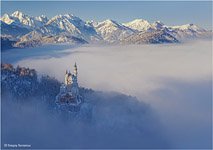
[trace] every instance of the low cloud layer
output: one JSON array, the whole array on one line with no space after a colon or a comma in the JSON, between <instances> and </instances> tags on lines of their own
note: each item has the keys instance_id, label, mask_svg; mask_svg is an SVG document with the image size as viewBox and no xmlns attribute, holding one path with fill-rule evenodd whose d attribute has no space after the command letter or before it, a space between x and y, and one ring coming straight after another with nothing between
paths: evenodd
<instances>
[{"instance_id":1,"label":"low cloud layer","mask_svg":"<svg viewBox=\"0 0 213 150\"><path fill-rule=\"evenodd\" d=\"M34 68L41 74L48 74L55 77L62 82L66 68L72 70L74 62L77 62L79 69L79 79L80 85L98 90L109 91L115 91L130 95L136 96L139 100L148 103L155 112L163 126L161 129L164 137L168 136L172 148L207 148L211 147L211 85L212 60L211 41L197 41L193 43L165 45L121 46L89 46L74 48L70 48L64 47L58 50L55 46L51 52L51 47L44 49L44 55L28 55L28 52L18 59L11 59L16 54L7 53L3 54L3 60L12 62L17 65L26 66ZM36 50L43 51L42 47Z\"/></svg>"},{"instance_id":2,"label":"low cloud layer","mask_svg":"<svg viewBox=\"0 0 213 150\"><path fill-rule=\"evenodd\" d=\"M74 49L68 49L49 52L48 55L39 56L34 59L26 59L16 62L17 64L34 68L41 73L49 74L63 81L64 73L66 69L73 70L73 64L77 62L79 69L79 79L81 85L100 90L100 89L104 90L108 89L131 94L136 95L138 91L145 94L151 90L155 90L164 86L161 82L161 78L173 78L177 80L191 81L202 80L209 80L211 77L211 42L204 41L206 42L201 42L173 45L154 45L132 46L109 46L105 47L89 46L81 47ZM44 49L45 53L48 50Z\"/></svg>"},{"instance_id":3,"label":"low cloud layer","mask_svg":"<svg viewBox=\"0 0 213 150\"><path fill-rule=\"evenodd\" d=\"M169 141L166 136L162 132L162 127L155 113L147 104L137 101L135 98L116 93L109 93L95 92L86 95L86 102L82 105L79 117L68 117L67 112L59 113L55 110L48 107L38 99L32 99L27 103L16 102L12 99L8 97L3 97L2 108L2 143L16 144L18 143L31 145L31 148L50 148L48 149L57 148L115 148L166 148L170 147Z\"/></svg>"}]
</instances>

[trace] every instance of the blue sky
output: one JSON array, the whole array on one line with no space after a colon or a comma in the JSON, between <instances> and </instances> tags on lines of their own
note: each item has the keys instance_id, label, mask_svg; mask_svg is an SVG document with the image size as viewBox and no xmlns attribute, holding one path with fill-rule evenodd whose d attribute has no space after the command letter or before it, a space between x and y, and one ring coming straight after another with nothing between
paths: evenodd
<instances>
[{"instance_id":1,"label":"blue sky","mask_svg":"<svg viewBox=\"0 0 213 150\"><path fill-rule=\"evenodd\" d=\"M119 1L115 2L111 1L103 2L99 1L81 1L77 2L69 1L65 1L61 2L57 1L33 1L29 2L25 1L19 1L14 2L10 1L2 1L1 12L2 14L6 13L10 14L16 10L18 10L30 15L34 16L38 16L43 14L49 17L52 17L58 14L63 14L70 13L75 15L85 20L89 20L102 21L106 19L111 19L115 20L119 22L127 22L137 18L141 18L153 22L159 20L163 22L168 25L178 25L190 23L193 23L205 28L210 29L212 28L212 14L211 16L212 8L212 2L210 1L201 2L197 1L149 1L138 1L132 2L128 1L124 2Z\"/></svg>"}]
</instances>

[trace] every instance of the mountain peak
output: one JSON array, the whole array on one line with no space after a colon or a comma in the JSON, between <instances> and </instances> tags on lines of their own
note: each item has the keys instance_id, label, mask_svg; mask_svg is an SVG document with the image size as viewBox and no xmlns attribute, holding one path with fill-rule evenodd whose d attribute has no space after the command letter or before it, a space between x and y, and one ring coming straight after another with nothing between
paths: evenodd
<instances>
[{"instance_id":1,"label":"mountain peak","mask_svg":"<svg viewBox=\"0 0 213 150\"><path fill-rule=\"evenodd\" d=\"M204 31L206 30L194 24L190 23L191 24L187 24L184 26L188 29L196 31Z\"/></svg>"},{"instance_id":2,"label":"mountain peak","mask_svg":"<svg viewBox=\"0 0 213 150\"><path fill-rule=\"evenodd\" d=\"M97 26L101 26L112 27L121 27L122 25L113 20L109 19L108 19L106 20L105 20L101 22L99 22Z\"/></svg>"},{"instance_id":3,"label":"mountain peak","mask_svg":"<svg viewBox=\"0 0 213 150\"><path fill-rule=\"evenodd\" d=\"M1 21L2 21L7 24L10 24L14 22L13 18L9 16L11 15L8 14L4 14L1 19Z\"/></svg>"},{"instance_id":4,"label":"mountain peak","mask_svg":"<svg viewBox=\"0 0 213 150\"><path fill-rule=\"evenodd\" d=\"M21 18L26 15L22 12L17 10L18 11L13 12L11 16L18 18Z\"/></svg>"},{"instance_id":5,"label":"mountain peak","mask_svg":"<svg viewBox=\"0 0 213 150\"><path fill-rule=\"evenodd\" d=\"M86 24L90 25L91 26L96 27L98 24L99 23L93 20L89 20L85 22L87 23Z\"/></svg>"},{"instance_id":6,"label":"mountain peak","mask_svg":"<svg viewBox=\"0 0 213 150\"><path fill-rule=\"evenodd\" d=\"M164 23L158 20L158 21L153 22L156 24L162 25L163 27Z\"/></svg>"},{"instance_id":7,"label":"mountain peak","mask_svg":"<svg viewBox=\"0 0 213 150\"><path fill-rule=\"evenodd\" d=\"M6 13L1 17L4 18L9 18L10 15Z\"/></svg>"},{"instance_id":8,"label":"mountain peak","mask_svg":"<svg viewBox=\"0 0 213 150\"><path fill-rule=\"evenodd\" d=\"M16 11L14 12L10 15L6 14L1 18L2 21L8 24L18 25L18 26L30 29L38 28L44 25L48 20L49 19L45 16L44 15L37 17L30 16L20 11Z\"/></svg>"},{"instance_id":9,"label":"mountain peak","mask_svg":"<svg viewBox=\"0 0 213 150\"><path fill-rule=\"evenodd\" d=\"M137 23L142 22L149 22L147 20L141 19L136 19L130 22L134 23L139 22Z\"/></svg>"},{"instance_id":10,"label":"mountain peak","mask_svg":"<svg viewBox=\"0 0 213 150\"><path fill-rule=\"evenodd\" d=\"M113 24L119 24L117 22L111 19L108 19L102 22Z\"/></svg>"},{"instance_id":11,"label":"mountain peak","mask_svg":"<svg viewBox=\"0 0 213 150\"><path fill-rule=\"evenodd\" d=\"M135 30L141 31L145 31L149 29L151 26L151 25L147 20L141 19L136 19L132 21L127 23L124 23L124 25Z\"/></svg>"},{"instance_id":12,"label":"mountain peak","mask_svg":"<svg viewBox=\"0 0 213 150\"><path fill-rule=\"evenodd\" d=\"M57 19L64 18L70 18L68 19L73 18L79 18L75 16L75 15L67 13L68 14L62 14L64 15L60 14L53 17L53 18Z\"/></svg>"},{"instance_id":13,"label":"mountain peak","mask_svg":"<svg viewBox=\"0 0 213 150\"><path fill-rule=\"evenodd\" d=\"M49 20L47 24L49 24L53 22L61 22L59 21L66 22L79 21L79 22L82 21L80 18L72 14L63 14L65 15L59 14L61 15L57 15L53 17Z\"/></svg>"},{"instance_id":14,"label":"mountain peak","mask_svg":"<svg viewBox=\"0 0 213 150\"><path fill-rule=\"evenodd\" d=\"M47 21L49 19L44 15L40 15L42 16L35 17L35 19L42 22L43 21Z\"/></svg>"},{"instance_id":15,"label":"mountain peak","mask_svg":"<svg viewBox=\"0 0 213 150\"><path fill-rule=\"evenodd\" d=\"M192 23L188 24L187 24L179 26L174 26L172 27L173 29L186 30L201 31L206 31L206 30Z\"/></svg>"},{"instance_id":16,"label":"mountain peak","mask_svg":"<svg viewBox=\"0 0 213 150\"><path fill-rule=\"evenodd\" d=\"M145 39L154 40L156 43L159 38L160 42L171 42L166 40L166 38L173 40L172 36L176 38L181 41L182 39L192 37L208 37L209 35L208 31L192 23L179 26L168 26L164 25L161 21L150 23L146 20L142 19L136 19L130 22L124 23L122 24L116 21L111 19L107 19L101 22L87 21L86 22L80 18L72 14L60 14L53 17L49 19L43 15L36 17L31 16L20 11L15 11L12 15L4 14L1 19L3 27L2 33L9 34L13 36L25 44L35 45L34 40L39 40L40 43L45 43L44 39L47 42L64 42L73 40L73 38L70 39L68 36L76 37L92 43L98 43L100 40L100 43L118 43L124 39L142 43ZM164 35L165 39L160 38ZM167 33L172 35L170 37ZM129 42L125 40L128 44Z\"/></svg>"},{"instance_id":17,"label":"mountain peak","mask_svg":"<svg viewBox=\"0 0 213 150\"><path fill-rule=\"evenodd\" d=\"M161 21L157 21L153 23L154 28L158 30L160 30L164 28L164 23L161 22Z\"/></svg>"},{"instance_id":18,"label":"mountain peak","mask_svg":"<svg viewBox=\"0 0 213 150\"><path fill-rule=\"evenodd\" d=\"M16 15L19 14L23 14L21 11L17 10L12 13L12 14Z\"/></svg>"},{"instance_id":19,"label":"mountain peak","mask_svg":"<svg viewBox=\"0 0 213 150\"><path fill-rule=\"evenodd\" d=\"M71 14L67 13L69 14L67 14L62 15L69 18L76 17L75 15Z\"/></svg>"},{"instance_id":20,"label":"mountain peak","mask_svg":"<svg viewBox=\"0 0 213 150\"><path fill-rule=\"evenodd\" d=\"M68 25L68 24L72 26L77 23L79 23L83 22L80 18L75 16L72 14L67 14L61 15L62 14L58 15L57 15L50 19L47 23L48 24L53 24L51 23L58 24L60 26L65 26L61 24L65 24L64 23Z\"/></svg>"}]
</instances>

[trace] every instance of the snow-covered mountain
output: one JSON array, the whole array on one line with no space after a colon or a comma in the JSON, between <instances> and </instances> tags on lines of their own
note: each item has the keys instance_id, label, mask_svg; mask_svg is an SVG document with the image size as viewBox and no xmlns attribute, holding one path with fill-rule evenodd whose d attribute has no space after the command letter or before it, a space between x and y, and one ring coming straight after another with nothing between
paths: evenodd
<instances>
[{"instance_id":1,"label":"snow-covered mountain","mask_svg":"<svg viewBox=\"0 0 213 150\"><path fill-rule=\"evenodd\" d=\"M155 23L150 23L146 20L140 19L136 19L132 21L127 23L124 23L122 24L128 27L137 31L145 31L143 32L158 30L164 29L165 27L163 23L159 21L153 22Z\"/></svg>"},{"instance_id":2,"label":"snow-covered mountain","mask_svg":"<svg viewBox=\"0 0 213 150\"><path fill-rule=\"evenodd\" d=\"M78 17L75 16L71 14L66 14L64 15L58 15L54 17L47 22L46 26L52 26L61 29L61 30L70 34L77 37L82 38L83 38L88 41L95 40L100 40L101 38L101 37L97 35L96 30L89 24L88 24L84 21Z\"/></svg>"},{"instance_id":3,"label":"snow-covered mountain","mask_svg":"<svg viewBox=\"0 0 213 150\"><path fill-rule=\"evenodd\" d=\"M177 26L168 26L161 22L162 21L157 21L153 23L149 23L148 21L141 19L136 19L132 21L127 23L122 24L124 25L140 32L151 32L159 30L163 30L165 31L176 38L178 40L183 42L184 41L188 39L197 38L202 38L211 37L211 32L204 29L198 26L193 24L189 24Z\"/></svg>"},{"instance_id":4,"label":"snow-covered mountain","mask_svg":"<svg viewBox=\"0 0 213 150\"><path fill-rule=\"evenodd\" d=\"M34 47L40 45L54 43L67 43L73 45L81 44L85 44L88 43L88 42L84 40L84 39L69 35L64 35L62 34L53 36L51 35L44 35L38 32L34 31L33 31L28 34L27 34L20 39L21 40L17 42L13 45L16 47L22 47L20 48L30 47ZM30 37L33 36L33 38Z\"/></svg>"},{"instance_id":5,"label":"snow-covered mountain","mask_svg":"<svg viewBox=\"0 0 213 150\"><path fill-rule=\"evenodd\" d=\"M185 24L187 25L176 26L172 26L168 27L168 29L169 33L181 41L184 41L189 39L198 38L207 38L212 36L212 32L210 31L208 31L196 25L192 24Z\"/></svg>"},{"instance_id":6,"label":"snow-covered mountain","mask_svg":"<svg viewBox=\"0 0 213 150\"><path fill-rule=\"evenodd\" d=\"M105 41L112 43L119 41L119 40L124 38L134 33L135 32L134 30L123 25L116 22L117 21L112 20L108 20L110 19L106 20L102 22L96 23L98 24L94 26L95 29L104 40Z\"/></svg>"},{"instance_id":7,"label":"snow-covered mountain","mask_svg":"<svg viewBox=\"0 0 213 150\"><path fill-rule=\"evenodd\" d=\"M155 42L164 43L168 42L171 43L179 41L184 42L185 40L197 38L207 38L212 37L212 31L208 31L198 26L193 24L189 24L178 26L168 26L160 21L158 21L151 23L146 20L140 19L136 19L130 22L126 23L119 23L113 20L109 19L101 22L91 21L85 21L76 16L69 14L61 15L57 15L49 19L43 15L35 17L30 16L23 13L19 11L16 11L10 15L5 13L1 18L1 37L6 37L13 40L17 41L16 46L23 45L33 46L37 45L36 43L44 44L45 43L59 43L63 42L74 43L73 40L78 39L77 41L81 43L114 43L153 43L153 38Z\"/></svg>"},{"instance_id":8,"label":"snow-covered mountain","mask_svg":"<svg viewBox=\"0 0 213 150\"><path fill-rule=\"evenodd\" d=\"M14 24L8 24L2 21L0 21L1 25L1 37L9 37L13 39L19 38L24 35L30 32L31 31L33 30L24 27L18 26Z\"/></svg>"},{"instance_id":9,"label":"snow-covered mountain","mask_svg":"<svg viewBox=\"0 0 213 150\"><path fill-rule=\"evenodd\" d=\"M1 21L6 22L4 23L11 25L9 24L17 25L23 27L29 28L31 29L40 27L47 23L48 19L47 17L43 15L38 17L33 17L25 14L19 11L16 11L10 15L6 14L3 15L1 19Z\"/></svg>"},{"instance_id":10,"label":"snow-covered mountain","mask_svg":"<svg viewBox=\"0 0 213 150\"><path fill-rule=\"evenodd\" d=\"M93 42L101 40L102 38L98 35L93 27L85 22L79 18L73 15L69 14L64 14L66 15L58 15L49 20L47 23L39 28L36 29L31 32L20 38L20 42L25 42L28 40L38 39L42 37L53 36L60 37L65 36L65 35L70 37L70 36L78 38L89 42ZM56 43L59 41L54 41L52 42ZM67 40L63 40L61 41L66 41L67 43ZM82 43L86 43L88 42L84 42Z\"/></svg>"},{"instance_id":11,"label":"snow-covered mountain","mask_svg":"<svg viewBox=\"0 0 213 150\"><path fill-rule=\"evenodd\" d=\"M150 23L146 20L140 19L136 19L130 22L122 24L132 29L139 31L149 31L152 27L151 23Z\"/></svg>"},{"instance_id":12,"label":"snow-covered mountain","mask_svg":"<svg viewBox=\"0 0 213 150\"><path fill-rule=\"evenodd\" d=\"M188 30L200 32L205 32L206 30L202 28L197 26L198 25L190 24L185 24L187 25L175 26L170 27L173 29L183 30L181 31Z\"/></svg>"},{"instance_id":13,"label":"snow-covered mountain","mask_svg":"<svg viewBox=\"0 0 213 150\"><path fill-rule=\"evenodd\" d=\"M147 32L142 32L142 31L138 33L133 34L126 38L121 41L122 44L151 44L149 43L153 44L170 43L177 43L178 41L177 39L165 31L163 30L155 30L157 31Z\"/></svg>"}]
</instances>

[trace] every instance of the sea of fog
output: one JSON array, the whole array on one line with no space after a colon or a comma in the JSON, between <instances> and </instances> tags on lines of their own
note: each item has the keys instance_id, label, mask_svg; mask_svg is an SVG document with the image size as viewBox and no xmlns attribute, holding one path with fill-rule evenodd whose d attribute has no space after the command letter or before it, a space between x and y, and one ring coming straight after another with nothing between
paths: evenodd
<instances>
[{"instance_id":1,"label":"sea of fog","mask_svg":"<svg viewBox=\"0 0 213 150\"><path fill-rule=\"evenodd\" d=\"M212 140L211 134L212 132L212 41L197 41L195 42L183 43L179 44L147 45L111 46L86 45L78 47L72 47L68 45L47 45L42 47L25 49L14 49L2 52L2 62L33 68L37 70L40 75L47 74L54 77L63 82L65 70L73 71L73 66L76 61L78 67L79 75L78 79L81 86L100 91L114 91L127 95L136 96L138 100L144 102L150 106L156 114L161 125L162 136L169 138L170 147L175 148L210 148Z\"/></svg>"}]
</instances>

